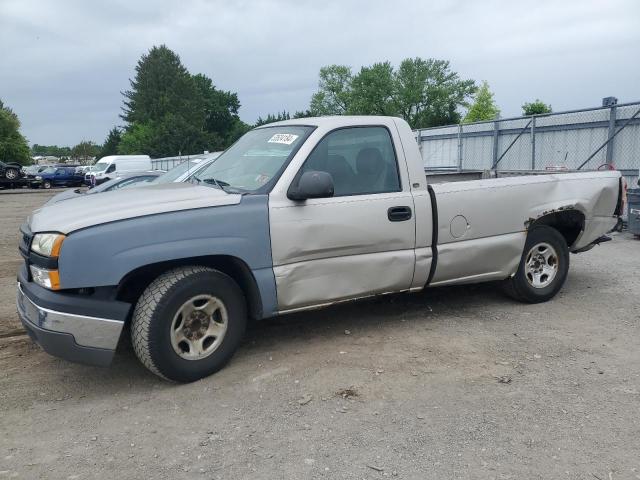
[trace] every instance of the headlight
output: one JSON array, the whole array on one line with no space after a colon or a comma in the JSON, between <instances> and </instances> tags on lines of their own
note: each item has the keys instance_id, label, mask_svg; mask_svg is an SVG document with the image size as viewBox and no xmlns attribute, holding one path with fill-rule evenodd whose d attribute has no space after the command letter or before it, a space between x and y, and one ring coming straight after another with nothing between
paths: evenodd
<instances>
[{"instance_id":1,"label":"headlight","mask_svg":"<svg viewBox=\"0 0 640 480\"><path fill-rule=\"evenodd\" d=\"M42 176L35 176L35 179L38 180L42 180Z\"/></svg>"},{"instance_id":2,"label":"headlight","mask_svg":"<svg viewBox=\"0 0 640 480\"><path fill-rule=\"evenodd\" d=\"M34 252L41 255L49 257L59 257L60 249L65 238L65 235L57 233L41 233L35 235L32 242L31 249Z\"/></svg>"},{"instance_id":3,"label":"headlight","mask_svg":"<svg viewBox=\"0 0 640 480\"><path fill-rule=\"evenodd\" d=\"M30 269L32 277L35 283L45 288L52 290L60 290L60 285L59 272L56 270L50 270L39 267L34 265L30 265Z\"/></svg>"}]
</instances>

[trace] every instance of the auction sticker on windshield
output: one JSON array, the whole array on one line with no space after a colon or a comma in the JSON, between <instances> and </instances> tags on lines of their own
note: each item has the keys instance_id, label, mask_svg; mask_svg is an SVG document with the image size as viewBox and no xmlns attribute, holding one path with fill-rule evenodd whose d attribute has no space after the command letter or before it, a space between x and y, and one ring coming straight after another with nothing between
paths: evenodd
<instances>
[{"instance_id":1,"label":"auction sticker on windshield","mask_svg":"<svg viewBox=\"0 0 640 480\"><path fill-rule=\"evenodd\" d=\"M290 145L299 137L298 135L290 134L278 133L280 134L274 134L268 141L268 143L276 143Z\"/></svg>"}]
</instances>

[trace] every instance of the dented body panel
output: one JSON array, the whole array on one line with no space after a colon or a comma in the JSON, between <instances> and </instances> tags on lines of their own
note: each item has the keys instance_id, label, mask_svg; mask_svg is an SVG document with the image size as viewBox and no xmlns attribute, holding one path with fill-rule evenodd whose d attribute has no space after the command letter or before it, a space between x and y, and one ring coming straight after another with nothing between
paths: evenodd
<instances>
[{"instance_id":1,"label":"dented body panel","mask_svg":"<svg viewBox=\"0 0 640 480\"><path fill-rule=\"evenodd\" d=\"M435 184L430 195L418 147L405 121L383 117L331 117L311 120L317 128L289 165L270 195L269 206L274 271L280 312L310 308L375 294L421 289L425 287L506 279L516 272L523 252L528 230L533 224L559 212L570 212L582 223L568 248L577 252L614 227L620 174L616 172L592 172L525 176ZM402 184L402 192L293 201L287 198L287 191L306 160L324 136L335 130L364 125L383 125L391 130ZM410 221L395 223L387 221L386 210L393 205L411 205L413 216ZM291 120L281 124L297 124L300 120Z\"/></svg>"},{"instance_id":2,"label":"dented body panel","mask_svg":"<svg viewBox=\"0 0 640 480\"><path fill-rule=\"evenodd\" d=\"M586 172L576 173L513 177L448 183L432 185L438 200L438 265L432 284L467 282L471 280L490 280L503 279L515 273L525 242L527 229L539 219L548 215L565 211L578 211L584 218L584 227L569 249L577 251L612 229L616 222L612 212L617 202L619 174L615 172Z\"/></svg>"}]
</instances>

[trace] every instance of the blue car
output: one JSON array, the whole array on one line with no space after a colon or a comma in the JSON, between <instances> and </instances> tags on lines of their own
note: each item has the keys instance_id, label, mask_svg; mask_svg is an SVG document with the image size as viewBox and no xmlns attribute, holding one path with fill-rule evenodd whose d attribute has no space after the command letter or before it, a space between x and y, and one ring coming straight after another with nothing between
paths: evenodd
<instances>
[{"instance_id":1,"label":"blue car","mask_svg":"<svg viewBox=\"0 0 640 480\"><path fill-rule=\"evenodd\" d=\"M83 175L76 172L76 166L65 166L63 167L49 167L44 170L34 177L34 179L31 183L32 187L40 187L47 189L54 187L62 187L81 186L83 183Z\"/></svg>"}]
</instances>

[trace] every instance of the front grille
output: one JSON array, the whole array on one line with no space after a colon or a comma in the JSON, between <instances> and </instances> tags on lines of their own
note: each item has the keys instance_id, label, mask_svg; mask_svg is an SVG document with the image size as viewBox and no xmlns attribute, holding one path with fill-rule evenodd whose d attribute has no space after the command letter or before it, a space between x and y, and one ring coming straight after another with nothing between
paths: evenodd
<instances>
[{"instance_id":1,"label":"front grille","mask_svg":"<svg viewBox=\"0 0 640 480\"><path fill-rule=\"evenodd\" d=\"M20 236L19 249L22 256L27 259L29 255L30 247L33 237L33 235L25 223L20 229Z\"/></svg>"}]
</instances>

